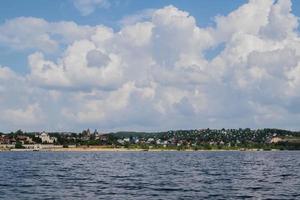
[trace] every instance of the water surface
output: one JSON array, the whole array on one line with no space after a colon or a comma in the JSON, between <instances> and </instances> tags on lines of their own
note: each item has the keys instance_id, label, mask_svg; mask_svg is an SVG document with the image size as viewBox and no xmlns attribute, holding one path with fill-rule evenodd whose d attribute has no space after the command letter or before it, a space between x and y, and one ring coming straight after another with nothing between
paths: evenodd
<instances>
[{"instance_id":1,"label":"water surface","mask_svg":"<svg viewBox=\"0 0 300 200\"><path fill-rule=\"evenodd\" d=\"M300 151L266 152L211 152L206 152L0 152L0 199L133 199L263 199L300 199Z\"/></svg>"}]
</instances>

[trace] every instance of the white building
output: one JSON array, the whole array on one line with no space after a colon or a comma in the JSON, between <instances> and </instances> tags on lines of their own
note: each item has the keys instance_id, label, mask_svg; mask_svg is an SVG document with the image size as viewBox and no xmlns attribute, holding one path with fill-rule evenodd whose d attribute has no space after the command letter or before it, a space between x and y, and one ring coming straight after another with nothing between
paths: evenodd
<instances>
[{"instance_id":1,"label":"white building","mask_svg":"<svg viewBox=\"0 0 300 200\"><path fill-rule=\"evenodd\" d=\"M271 143L277 143L283 141L283 139L279 137L273 137L270 142Z\"/></svg>"},{"instance_id":2,"label":"white building","mask_svg":"<svg viewBox=\"0 0 300 200\"><path fill-rule=\"evenodd\" d=\"M51 144L57 141L57 138L53 137L50 137L46 132L42 132L38 137L41 139L42 143L43 143Z\"/></svg>"},{"instance_id":3,"label":"white building","mask_svg":"<svg viewBox=\"0 0 300 200\"><path fill-rule=\"evenodd\" d=\"M119 139L116 141L120 144L124 144L125 143L123 139Z\"/></svg>"},{"instance_id":4,"label":"white building","mask_svg":"<svg viewBox=\"0 0 300 200\"><path fill-rule=\"evenodd\" d=\"M148 138L147 143L153 143L155 141L154 138Z\"/></svg>"}]
</instances>

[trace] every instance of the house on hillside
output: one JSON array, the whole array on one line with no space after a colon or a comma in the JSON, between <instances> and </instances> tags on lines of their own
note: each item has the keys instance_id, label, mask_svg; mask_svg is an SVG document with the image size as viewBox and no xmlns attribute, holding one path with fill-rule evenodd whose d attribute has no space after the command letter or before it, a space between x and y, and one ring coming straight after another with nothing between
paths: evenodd
<instances>
[{"instance_id":1,"label":"house on hillside","mask_svg":"<svg viewBox=\"0 0 300 200\"><path fill-rule=\"evenodd\" d=\"M22 143L23 144L33 144L34 143L32 139L30 137L23 135L18 135L17 137L16 135L16 140Z\"/></svg>"},{"instance_id":2,"label":"house on hillside","mask_svg":"<svg viewBox=\"0 0 300 200\"><path fill-rule=\"evenodd\" d=\"M99 140L100 144L104 145L109 144L109 135L107 134L98 134L95 139L98 140Z\"/></svg>"},{"instance_id":3,"label":"house on hillside","mask_svg":"<svg viewBox=\"0 0 300 200\"><path fill-rule=\"evenodd\" d=\"M0 144L5 144L5 140L4 136L0 135Z\"/></svg>"},{"instance_id":4,"label":"house on hillside","mask_svg":"<svg viewBox=\"0 0 300 200\"><path fill-rule=\"evenodd\" d=\"M283 139L279 137L273 137L270 142L271 143L277 143L283 141Z\"/></svg>"},{"instance_id":5,"label":"house on hillside","mask_svg":"<svg viewBox=\"0 0 300 200\"><path fill-rule=\"evenodd\" d=\"M45 132L42 132L38 137L41 139L42 143L51 144L55 143L57 140L58 139L54 137L50 137L50 135Z\"/></svg>"}]
</instances>

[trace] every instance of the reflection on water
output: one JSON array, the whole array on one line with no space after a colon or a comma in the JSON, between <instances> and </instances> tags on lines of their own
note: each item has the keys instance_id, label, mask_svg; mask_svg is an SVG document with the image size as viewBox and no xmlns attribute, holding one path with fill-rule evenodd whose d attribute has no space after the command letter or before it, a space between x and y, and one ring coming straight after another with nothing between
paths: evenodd
<instances>
[{"instance_id":1,"label":"reflection on water","mask_svg":"<svg viewBox=\"0 0 300 200\"><path fill-rule=\"evenodd\" d=\"M256 199L300 199L300 151L291 152L285 151L283 152L54 152L0 152L0 199L133 199L241 199L251 198Z\"/></svg>"}]
</instances>

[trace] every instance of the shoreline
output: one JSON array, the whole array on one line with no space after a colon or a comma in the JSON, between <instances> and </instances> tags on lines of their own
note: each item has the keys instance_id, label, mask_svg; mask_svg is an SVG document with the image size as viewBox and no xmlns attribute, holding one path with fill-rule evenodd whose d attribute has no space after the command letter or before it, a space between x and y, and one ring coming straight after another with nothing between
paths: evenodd
<instances>
[{"instance_id":1,"label":"shoreline","mask_svg":"<svg viewBox=\"0 0 300 200\"><path fill-rule=\"evenodd\" d=\"M183 150L169 149L143 149L135 148L137 149L123 148L107 148L87 147L77 147L75 148L59 148L39 149L0 149L0 152L52 152L214 152L231 151L229 152L235 151L244 152L242 151L249 152L254 152L279 151L283 151L285 150L275 149L266 150L260 149L203 149L199 150L187 149Z\"/></svg>"}]
</instances>

